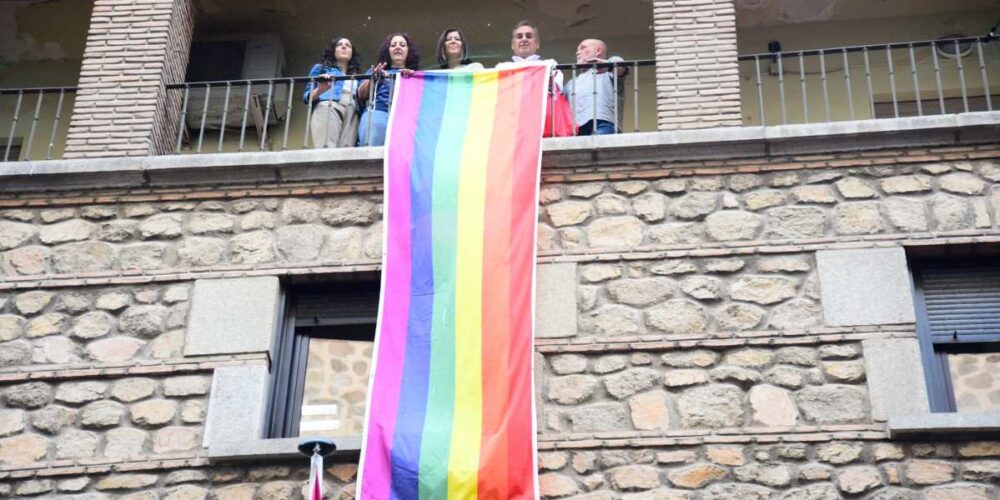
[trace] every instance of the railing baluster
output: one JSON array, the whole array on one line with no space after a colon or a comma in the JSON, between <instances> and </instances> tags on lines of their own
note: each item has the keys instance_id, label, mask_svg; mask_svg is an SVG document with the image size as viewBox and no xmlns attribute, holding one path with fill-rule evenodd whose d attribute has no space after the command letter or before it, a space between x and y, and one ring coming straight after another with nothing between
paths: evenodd
<instances>
[{"instance_id":1,"label":"railing baluster","mask_svg":"<svg viewBox=\"0 0 1000 500\"><path fill-rule=\"evenodd\" d=\"M976 40L976 44L981 75L984 90L984 94L988 111L992 111L991 93L986 69L982 46L983 44L981 39Z\"/></svg>"},{"instance_id":2,"label":"railing baluster","mask_svg":"<svg viewBox=\"0 0 1000 500\"><path fill-rule=\"evenodd\" d=\"M807 92L805 75L804 64L804 55L801 50L798 55L800 71L799 71L803 110L804 123L809 123L809 116Z\"/></svg>"},{"instance_id":3,"label":"railing baluster","mask_svg":"<svg viewBox=\"0 0 1000 500\"><path fill-rule=\"evenodd\" d=\"M240 138L238 147L238 151L242 152L244 148L246 129L250 103L252 88L251 82L247 79L246 83L245 94L245 100L243 110L242 121L240 131Z\"/></svg>"},{"instance_id":4,"label":"railing baluster","mask_svg":"<svg viewBox=\"0 0 1000 500\"><path fill-rule=\"evenodd\" d=\"M181 151L181 147L184 131L186 127L186 116L189 98L189 86L185 84L184 89L184 93L182 101L182 109L179 117L181 122L178 125L178 129L176 142L175 153L179 154Z\"/></svg>"},{"instance_id":5,"label":"railing baluster","mask_svg":"<svg viewBox=\"0 0 1000 500\"><path fill-rule=\"evenodd\" d=\"M782 125L787 124L787 120L785 98L782 55L779 53L776 55L778 67L778 80L779 86L780 104L782 121Z\"/></svg>"},{"instance_id":6,"label":"railing baluster","mask_svg":"<svg viewBox=\"0 0 1000 500\"><path fill-rule=\"evenodd\" d=\"M940 110L940 114L944 114L946 113L940 69L937 46L936 42L932 41L931 44L931 51L934 68L935 78Z\"/></svg>"},{"instance_id":7,"label":"railing baluster","mask_svg":"<svg viewBox=\"0 0 1000 500\"><path fill-rule=\"evenodd\" d=\"M314 106L310 95L312 91L318 84L314 78L310 78L307 84L307 110L303 138L303 149L308 147L311 130L311 119ZM317 145L313 144L313 147L318 147ZM353 74L352 76L352 83L353 81Z\"/></svg>"},{"instance_id":8,"label":"railing baluster","mask_svg":"<svg viewBox=\"0 0 1000 500\"><path fill-rule=\"evenodd\" d=\"M289 128L291 120L292 106L293 101L294 79L289 78L289 88L287 98L287 102L285 120L285 125L284 129L282 150L287 151L288 142Z\"/></svg>"},{"instance_id":9,"label":"railing baluster","mask_svg":"<svg viewBox=\"0 0 1000 500\"><path fill-rule=\"evenodd\" d=\"M231 92L231 82L227 81L226 84L226 90L224 100L223 111L220 126L219 138L218 141L217 152L222 152L223 148L224 138L228 115L228 108Z\"/></svg>"},{"instance_id":10,"label":"railing baluster","mask_svg":"<svg viewBox=\"0 0 1000 500\"><path fill-rule=\"evenodd\" d=\"M758 107L761 127L765 125L765 109L763 95L763 90L761 77L759 56L755 55L754 57L754 61L756 73L756 82L758 102Z\"/></svg>"},{"instance_id":11,"label":"railing baluster","mask_svg":"<svg viewBox=\"0 0 1000 500\"><path fill-rule=\"evenodd\" d=\"M198 144L196 149L196 153L201 153L202 149L208 109L211 95L211 84L207 84L205 87L204 100L200 123Z\"/></svg>"},{"instance_id":12,"label":"railing baluster","mask_svg":"<svg viewBox=\"0 0 1000 500\"><path fill-rule=\"evenodd\" d=\"M617 62L612 64L611 72L612 71L613 94L614 98L613 102L614 114L614 125L615 135L622 131L619 130L620 117L619 114L619 92L618 83Z\"/></svg>"},{"instance_id":13,"label":"railing baluster","mask_svg":"<svg viewBox=\"0 0 1000 500\"><path fill-rule=\"evenodd\" d=\"M874 102L874 98L871 75L871 69L867 46L862 51L863 53L864 65L867 88L869 109L869 118L876 118Z\"/></svg>"},{"instance_id":14,"label":"railing baluster","mask_svg":"<svg viewBox=\"0 0 1000 500\"><path fill-rule=\"evenodd\" d=\"M894 114L894 117L899 118L899 112L894 73L894 67L892 57L892 50L891 45L886 45L886 53L891 95Z\"/></svg>"},{"instance_id":15,"label":"railing baluster","mask_svg":"<svg viewBox=\"0 0 1000 500\"><path fill-rule=\"evenodd\" d=\"M592 67L593 74L592 83L592 115L591 136L597 133L597 104L598 94L597 87L598 69L596 63Z\"/></svg>"},{"instance_id":16,"label":"railing baluster","mask_svg":"<svg viewBox=\"0 0 1000 500\"><path fill-rule=\"evenodd\" d=\"M54 148L58 127L61 120L61 112L65 95L65 89L60 89L59 96L55 113L55 116L46 153L46 160L52 159L52 155Z\"/></svg>"},{"instance_id":17,"label":"railing baluster","mask_svg":"<svg viewBox=\"0 0 1000 500\"><path fill-rule=\"evenodd\" d=\"M28 136L26 145L24 149L24 157L26 160L30 160L32 147L41 109L44 92L39 90L32 122Z\"/></svg>"},{"instance_id":18,"label":"railing baluster","mask_svg":"<svg viewBox=\"0 0 1000 500\"><path fill-rule=\"evenodd\" d=\"M918 116L923 116L922 105L922 98L919 83L919 77L915 59L913 44L909 42L908 47L908 52L912 79L914 87L915 99L917 108Z\"/></svg>"},{"instance_id":19,"label":"railing baluster","mask_svg":"<svg viewBox=\"0 0 1000 500\"><path fill-rule=\"evenodd\" d=\"M374 73L369 77L369 96L367 104L368 116L366 131L366 146L371 146L372 118L372 114L376 108L375 97L377 94L377 87L379 83L381 83Z\"/></svg>"},{"instance_id":20,"label":"railing baluster","mask_svg":"<svg viewBox=\"0 0 1000 500\"><path fill-rule=\"evenodd\" d=\"M846 93L848 104L849 118L851 121L855 120L855 115L853 103L852 87L851 80L849 59L847 49L842 47L842 52L844 68L844 76Z\"/></svg>"},{"instance_id":21,"label":"railing baluster","mask_svg":"<svg viewBox=\"0 0 1000 500\"><path fill-rule=\"evenodd\" d=\"M575 83L571 89L571 94L569 99L571 112L575 116L576 111L578 104L577 97L577 89ZM577 68L575 63L574 63L571 70L572 77L571 82L575 82L577 75ZM555 89L555 86L552 87ZM554 124L553 129L554 131Z\"/></svg>"},{"instance_id":22,"label":"railing baluster","mask_svg":"<svg viewBox=\"0 0 1000 500\"><path fill-rule=\"evenodd\" d=\"M820 50L819 56L820 64L820 71L823 94L825 118L827 122L832 121L829 102L829 97L825 63L825 54L823 50Z\"/></svg>"},{"instance_id":23,"label":"railing baluster","mask_svg":"<svg viewBox=\"0 0 1000 500\"><path fill-rule=\"evenodd\" d=\"M16 102L15 109L8 136L3 161L10 161L9 155L13 145L13 139L15 134L24 92L23 89L18 91L18 96ZM13 160L16 161L17 157Z\"/></svg>"},{"instance_id":24,"label":"railing baluster","mask_svg":"<svg viewBox=\"0 0 1000 500\"><path fill-rule=\"evenodd\" d=\"M964 67L962 61L960 46L958 40L954 40L954 44L956 59L956 66L959 78L959 84L961 92L964 112L969 112L968 98L964 73Z\"/></svg>"},{"instance_id":25,"label":"railing baluster","mask_svg":"<svg viewBox=\"0 0 1000 500\"><path fill-rule=\"evenodd\" d=\"M261 139L260 143L259 150L263 151L268 138L268 124L270 116L270 109L271 107L274 89L274 80L268 79L268 90L265 107L262 125Z\"/></svg>"},{"instance_id":26,"label":"railing baluster","mask_svg":"<svg viewBox=\"0 0 1000 500\"><path fill-rule=\"evenodd\" d=\"M639 69L638 60L634 64L634 71L635 75L633 81L633 99L634 121L634 132L640 132L638 115L639 105Z\"/></svg>"}]
</instances>

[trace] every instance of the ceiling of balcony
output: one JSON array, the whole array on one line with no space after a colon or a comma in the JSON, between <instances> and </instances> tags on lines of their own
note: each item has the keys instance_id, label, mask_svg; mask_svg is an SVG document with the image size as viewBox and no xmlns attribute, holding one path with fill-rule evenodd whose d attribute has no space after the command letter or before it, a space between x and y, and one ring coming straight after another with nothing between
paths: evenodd
<instances>
[{"instance_id":1,"label":"ceiling of balcony","mask_svg":"<svg viewBox=\"0 0 1000 500\"><path fill-rule=\"evenodd\" d=\"M93 0L14 0L0 2L0 65L22 61L79 60L82 56Z\"/></svg>"},{"instance_id":2,"label":"ceiling of balcony","mask_svg":"<svg viewBox=\"0 0 1000 500\"><path fill-rule=\"evenodd\" d=\"M929 16L938 15L945 16L957 13L990 10L996 10L998 6L997 0L961 0L950 2L938 0L736 0L738 12L737 23L740 28L787 25L800 23L895 18L903 16ZM987 18L984 22L996 21Z\"/></svg>"},{"instance_id":3,"label":"ceiling of balcony","mask_svg":"<svg viewBox=\"0 0 1000 500\"><path fill-rule=\"evenodd\" d=\"M543 55L572 63L575 46L581 39L596 36L605 39L613 50L628 58L651 57L653 52L652 35L652 9L648 0L457 0L391 1L343 0L335 3L321 0L196 0L198 15L197 29L199 33L232 33L269 31L281 33L290 64L297 60L296 54L308 54L308 60L315 59L322 47L322 43L333 35L349 36L370 61L385 34L404 30L415 38L425 59L432 59L439 31L448 27L459 27L465 32L475 55L489 63L510 56L510 28L521 19L529 18L539 24Z\"/></svg>"}]
</instances>

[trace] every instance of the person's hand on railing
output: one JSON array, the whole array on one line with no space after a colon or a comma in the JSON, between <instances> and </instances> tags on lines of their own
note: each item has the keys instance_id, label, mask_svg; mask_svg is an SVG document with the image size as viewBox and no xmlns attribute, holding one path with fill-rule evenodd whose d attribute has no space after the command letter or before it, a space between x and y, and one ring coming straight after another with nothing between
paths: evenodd
<instances>
[{"instance_id":1,"label":"person's hand on railing","mask_svg":"<svg viewBox=\"0 0 1000 500\"><path fill-rule=\"evenodd\" d=\"M371 79L363 81L359 86L357 95L359 102L363 103L368 101L373 79L376 83L381 79L387 76L385 69L387 64L383 63L379 63L370 67L369 72L371 75Z\"/></svg>"},{"instance_id":2,"label":"person's hand on railing","mask_svg":"<svg viewBox=\"0 0 1000 500\"><path fill-rule=\"evenodd\" d=\"M594 57L585 61L585 64L596 64L607 63L608 61L607 59L599 58ZM603 67L596 67L596 71L598 74L607 72L609 68L601 66Z\"/></svg>"},{"instance_id":3,"label":"person's hand on railing","mask_svg":"<svg viewBox=\"0 0 1000 500\"><path fill-rule=\"evenodd\" d=\"M332 85L334 75L327 73L318 76L317 83L317 89L319 92L321 94L327 91Z\"/></svg>"},{"instance_id":4,"label":"person's hand on railing","mask_svg":"<svg viewBox=\"0 0 1000 500\"><path fill-rule=\"evenodd\" d=\"M408 77L412 76L415 71L411 69L405 68L404 68L400 70L400 74L405 78L410 78Z\"/></svg>"}]
</instances>

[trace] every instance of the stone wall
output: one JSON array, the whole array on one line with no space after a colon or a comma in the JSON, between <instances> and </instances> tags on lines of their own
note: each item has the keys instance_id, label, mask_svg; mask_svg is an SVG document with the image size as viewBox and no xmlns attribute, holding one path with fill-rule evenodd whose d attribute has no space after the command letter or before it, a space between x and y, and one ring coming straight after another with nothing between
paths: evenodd
<instances>
[{"instance_id":1,"label":"stone wall","mask_svg":"<svg viewBox=\"0 0 1000 500\"><path fill-rule=\"evenodd\" d=\"M633 249L640 246L693 246L739 242L779 243L790 240L800 243L836 238L851 239L872 235L940 234L947 232L998 227L1000 217L1000 168L995 161L961 162L834 169L825 171L785 170L763 174L733 174L714 176L679 176L652 181L589 182L546 186L541 200L545 207L540 234L540 248L570 250L580 248Z\"/></svg>"},{"instance_id":2,"label":"stone wall","mask_svg":"<svg viewBox=\"0 0 1000 500\"><path fill-rule=\"evenodd\" d=\"M558 355L549 358L543 379L545 428L542 433L592 434L597 432L634 430L638 431L773 427L784 428L805 425L868 423L869 416L860 344L824 344L819 347L743 348L714 351L705 349L637 352L589 357L573 354Z\"/></svg>"},{"instance_id":3,"label":"stone wall","mask_svg":"<svg viewBox=\"0 0 1000 500\"><path fill-rule=\"evenodd\" d=\"M194 202L133 203L118 205L94 205L38 210L18 209L0 211L0 248L3 252L0 275L74 275L80 273L137 273L168 270L193 270L267 264L297 264L305 262L341 263L363 261L376 262L381 254L381 216L378 198L340 197L327 200L304 198Z\"/></svg>"},{"instance_id":4,"label":"stone wall","mask_svg":"<svg viewBox=\"0 0 1000 500\"><path fill-rule=\"evenodd\" d=\"M736 331L801 329L822 324L818 287L812 254L786 254L777 256L640 260L615 263L588 264L581 267L578 290L580 314L578 331L564 332L565 336L591 336L604 337L627 336L721 336Z\"/></svg>"},{"instance_id":5,"label":"stone wall","mask_svg":"<svg viewBox=\"0 0 1000 500\"><path fill-rule=\"evenodd\" d=\"M3 405L0 414L4 438L0 440L0 459L7 465L31 465L38 462L54 464L79 463L96 459L139 460L193 451L200 446L201 425L205 419L206 401L211 378L201 375L182 375L169 377L135 377L77 381L29 382L6 386L0 395Z\"/></svg>"},{"instance_id":6,"label":"stone wall","mask_svg":"<svg viewBox=\"0 0 1000 500\"><path fill-rule=\"evenodd\" d=\"M601 500L756 498L990 499L1000 494L1000 442L962 435L890 441L884 419L874 417L865 348L870 340L915 338L914 323L843 326L827 318L817 253L825 250L1000 241L1000 166L995 151L901 151L845 158L820 156L730 160L693 166L669 164L545 169L540 217L539 262L567 264L573 269L558 286L572 288L569 326L548 328L535 342L539 462L543 497ZM317 275L376 270L381 249L381 188L374 179L316 185L285 185L13 195L0 200L0 496L67 498L190 499L300 498L307 472L304 460L280 459L246 462L213 459L202 445L214 369L234 365L268 366L267 353L184 356L184 342L197 280L221 277ZM347 453L328 464L328 498L353 498L357 456Z\"/></svg>"},{"instance_id":7,"label":"stone wall","mask_svg":"<svg viewBox=\"0 0 1000 500\"><path fill-rule=\"evenodd\" d=\"M710 444L703 446L660 447L547 452L540 455L541 487L553 497L570 496L588 500L693 499L711 500L732 499L763 500L773 498L793 500L852 498L862 497L875 500L924 498L928 500L990 498L996 493L995 483L1000 473L1000 443L992 442L906 444L837 439L821 443Z\"/></svg>"},{"instance_id":8,"label":"stone wall","mask_svg":"<svg viewBox=\"0 0 1000 500\"><path fill-rule=\"evenodd\" d=\"M184 340L190 286L185 283L160 287L141 286L46 289L42 288L23 292L0 292L0 367L27 367L39 364L48 369L59 369L89 367L96 363L103 364L124 363L140 360L170 359L180 356Z\"/></svg>"}]
</instances>

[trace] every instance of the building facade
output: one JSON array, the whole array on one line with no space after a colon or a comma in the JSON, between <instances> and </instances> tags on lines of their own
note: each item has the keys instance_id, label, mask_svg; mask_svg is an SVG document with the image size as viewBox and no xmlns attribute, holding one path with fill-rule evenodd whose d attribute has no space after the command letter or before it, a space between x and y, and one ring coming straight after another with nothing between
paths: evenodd
<instances>
[{"instance_id":1,"label":"building facade","mask_svg":"<svg viewBox=\"0 0 1000 500\"><path fill-rule=\"evenodd\" d=\"M900 67L872 83L827 90L856 57L876 57L874 48L848 54L846 42L829 51L846 62L839 73L816 72L805 54L740 58L738 37L759 38L774 16L802 15L821 36L825 12L762 14L778 4L727 0L653 0L649 8L654 81L642 118L657 130L609 136L545 139L538 237L535 370L539 481L543 498L612 499L1000 499L1000 292L1000 118L988 82L1000 87L998 41L971 42L967 70L938 80L915 69L941 62L897 52ZM181 0L93 1L73 103L50 128L67 130L56 159L0 162L0 497L106 499L301 499L309 465L296 449L299 434L333 434L340 449L327 460L328 498L353 498L370 343L382 244L382 148L326 150L282 148L278 121L267 150L199 154L206 127L191 126L192 93L180 93L199 17L213 5ZM899 110L939 103L941 111L909 116ZM20 151L44 150L47 138L18 142ZM20 126L29 123L35 101L23 98ZM791 41L811 26L790 25L785 32ZM966 108L946 114L946 99ZM235 139L218 134L219 151Z\"/></svg>"}]
</instances>

